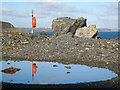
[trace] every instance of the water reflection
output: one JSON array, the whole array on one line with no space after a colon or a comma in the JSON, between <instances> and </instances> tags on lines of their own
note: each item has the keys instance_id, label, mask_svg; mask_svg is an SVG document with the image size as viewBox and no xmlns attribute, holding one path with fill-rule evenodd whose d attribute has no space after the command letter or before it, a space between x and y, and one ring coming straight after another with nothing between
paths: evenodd
<instances>
[{"instance_id":1,"label":"water reflection","mask_svg":"<svg viewBox=\"0 0 120 90\"><path fill-rule=\"evenodd\" d=\"M88 66L77 64L71 64L67 65L59 63L51 62L41 62L33 61L35 62L25 61L15 61L17 62L12 61L0 61L1 62L2 62L2 69L5 69L10 67L14 67L22 69L20 71L13 74L8 74L0 72L1 75L2 73L2 80L5 82L11 82L12 79L12 83L16 83L31 84L63 84L80 83L86 82L99 81L108 80L113 78L117 76L118 75L108 69L93 67L92 68ZM9 63L11 64L6 64Z\"/></svg>"},{"instance_id":2,"label":"water reflection","mask_svg":"<svg viewBox=\"0 0 120 90\"><path fill-rule=\"evenodd\" d=\"M34 80L34 75L35 75L37 71L37 67L35 63L32 62L32 80Z\"/></svg>"},{"instance_id":3,"label":"water reflection","mask_svg":"<svg viewBox=\"0 0 120 90\"><path fill-rule=\"evenodd\" d=\"M20 71L20 69L14 67L10 67L8 68L0 71L8 74L14 74L18 71Z\"/></svg>"}]
</instances>

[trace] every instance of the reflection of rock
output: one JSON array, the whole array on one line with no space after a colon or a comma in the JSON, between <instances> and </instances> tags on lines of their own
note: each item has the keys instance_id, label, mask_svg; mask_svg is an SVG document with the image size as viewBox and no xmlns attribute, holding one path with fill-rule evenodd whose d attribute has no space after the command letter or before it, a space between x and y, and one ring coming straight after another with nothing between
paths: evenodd
<instances>
[{"instance_id":1,"label":"reflection of rock","mask_svg":"<svg viewBox=\"0 0 120 90\"><path fill-rule=\"evenodd\" d=\"M20 69L13 67L9 67L9 68L2 70L2 72L10 74L13 74L20 70Z\"/></svg>"},{"instance_id":2,"label":"reflection of rock","mask_svg":"<svg viewBox=\"0 0 120 90\"><path fill-rule=\"evenodd\" d=\"M70 69L72 68L69 66L65 66L65 68Z\"/></svg>"},{"instance_id":3,"label":"reflection of rock","mask_svg":"<svg viewBox=\"0 0 120 90\"><path fill-rule=\"evenodd\" d=\"M68 17L64 17L62 18L58 18L54 20L53 19L52 26L52 30L55 36L58 36L63 34L72 33L74 36L74 32L75 33L77 28L80 28L86 26L86 18L85 20L82 16L82 18L72 19Z\"/></svg>"},{"instance_id":4,"label":"reflection of rock","mask_svg":"<svg viewBox=\"0 0 120 90\"><path fill-rule=\"evenodd\" d=\"M73 35L77 37L88 38L95 38L97 35L98 30L96 29L96 25L92 25L88 27L79 28L77 29L75 35Z\"/></svg>"},{"instance_id":5,"label":"reflection of rock","mask_svg":"<svg viewBox=\"0 0 120 90\"><path fill-rule=\"evenodd\" d=\"M35 66L35 68L38 68L38 66Z\"/></svg>"}]
</instances>

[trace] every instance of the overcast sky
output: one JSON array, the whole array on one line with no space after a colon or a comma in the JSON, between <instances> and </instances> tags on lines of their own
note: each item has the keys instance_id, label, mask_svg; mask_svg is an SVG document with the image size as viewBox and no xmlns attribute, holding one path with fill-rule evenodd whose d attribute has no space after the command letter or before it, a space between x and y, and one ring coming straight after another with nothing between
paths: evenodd
<instances>
[{"instance_id":1,"label":"overcast sky","mask_svg":"<svg viewBox=\"0 0 120 90\"><path fill-rule=\"evenodd\" d=\"M51 2L54 0L46 0L43 2L38 2L40 0L35 0L36 2L29 2L32 0L27 0L27 2L0 2L0 5L2 5L2 7L0 7L0 20L5 21L12 23L15 27L20 27L31 28L31 14L32 8L35 12L35 16L37 19L37 28L50 28L52 27L52 23L53 19L60 17L69 17L74 18L83 17L87 19L87 24L88 26L94 24L98 27L96 28L109 28L113 29L114 28L118 28L118 2L80 2L77 0L69 2ZM48 2L45 2L46 1Z\"/></svg>"}]
</instances>

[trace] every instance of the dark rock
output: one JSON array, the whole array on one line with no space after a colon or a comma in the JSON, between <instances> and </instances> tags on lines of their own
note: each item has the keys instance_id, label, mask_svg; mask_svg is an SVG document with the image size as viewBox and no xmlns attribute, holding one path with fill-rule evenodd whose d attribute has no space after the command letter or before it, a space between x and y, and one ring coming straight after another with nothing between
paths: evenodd
<instances>
[{"instance_id":1,"label":"dark rock","mask_svg":"<svg viewBox=\"0 0 120 90\"><path fill-rule=\"evenodd\" d=\"M36 37L35 35L32 35L30 36L32 39Z\"/></svg>"},{"instance_id":2,"label":"dark rock","mask_svg":"<svg viewBox=\"0 0 120 90\"><path fill-rule=\"evenodd\" d=\"M39 35L48 35L43 31L39 33L41 34Z\"/></svg>"},{"instance_id":3,"label":"dark rock","mask_svg":"<svg viewBox=\"0 0 120 90\"><path fill-rule=\"evenodd\" d=\"M58 67L58 65L53 65L53 67Z\"/></svg>"},{"instance_id":4,"label":"dark rock","mask_svg":"<svg viewBox=\"0 0 120 90\"><path fill-rule=\"evenodd\" d=\"M62 18L58 18L54 20L53 19L52 26L52 30L55 36L58 36L63 34L72 33L74 35L76 31L77 28L81 28L82 27L87 26L86 23L86 19L82 18L72 19L68 17L64 17Z\"/></svg>"},{"instance_id":5,"label":"dark rock","mask_svg":"<svg viewBox=\"0 0 120 90\"><path fill-rule=\"evenodd\" d=\"M68 75L70 72L67 72Z\"/></svg>"},{"instance_id":6,"label":"dark rock","mask_svg":"<svg viewBox=\"0 0 120 90\"><path fill-rule=\"evenodd\" d=\"M99 35L96 34L91 38L102 39Z\"/></svg>"}]
</instances>

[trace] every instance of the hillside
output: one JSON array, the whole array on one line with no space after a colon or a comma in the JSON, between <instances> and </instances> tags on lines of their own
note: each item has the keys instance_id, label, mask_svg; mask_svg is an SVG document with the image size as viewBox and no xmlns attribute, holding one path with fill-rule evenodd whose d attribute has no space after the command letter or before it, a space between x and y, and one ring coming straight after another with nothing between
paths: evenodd
<instances>
[{"instance_id":1,"label":"hillside","mask_svg":"<svg viewBox=\"0 0 120 90\"><path fill-rule=\"evenodd\" d=\"M14 27L11 23L7 22L0 21L0 28L5 29L10 28L14 28Z\"/></svg>"}]
</instances>

